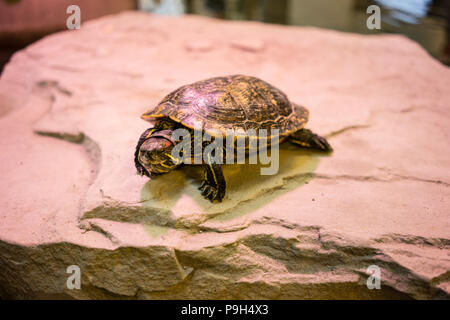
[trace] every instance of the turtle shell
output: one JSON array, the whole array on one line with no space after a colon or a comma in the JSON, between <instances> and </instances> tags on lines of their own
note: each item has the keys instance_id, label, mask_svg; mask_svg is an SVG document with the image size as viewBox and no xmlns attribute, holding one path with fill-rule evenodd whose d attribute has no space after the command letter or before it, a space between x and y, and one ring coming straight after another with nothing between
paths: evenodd
<instances>
[{"instance_id":1,"label":"turtle shell","mask_svg":"<svg viewBox=\"0 0 450 320\"><path fill-rule=\"evenodd\" d=\"M141 116L144 120L153 121L151 119L167 117L189 128L194 129L200 128L213 136L220 134L226 135L228 130L234 130L237 134L252 129L278 129L281 135L287 135L302 128L308 120L309 113L306 108L291 103L283 92L264 81L255 77L240 75L233 75L222 77L216 77L183 86L169 94L153 109Z\"/></svg>"}]
</instances>

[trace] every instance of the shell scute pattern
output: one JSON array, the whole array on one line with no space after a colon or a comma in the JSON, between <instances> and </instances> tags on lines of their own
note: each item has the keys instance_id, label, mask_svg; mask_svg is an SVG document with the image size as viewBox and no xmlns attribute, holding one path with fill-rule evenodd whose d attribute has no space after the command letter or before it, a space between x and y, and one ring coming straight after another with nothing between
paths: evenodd
<instances>
[{"instance_id":1,"label":"shell scute pattern","mask_svg":"<svg viewBox=\"0 0 450 320\"><path fill-rule=\"evenodd\" d=\"M283 92L262 80L254 77L239 75L213 78L180 87L168 95L152 110L142 115L143 119L148 120L152 118L166 116L188 127L193 128L202 125L203 130L225 134L227 130L245 131L251 129L278 129L281 135L285 135L302 128L306 124L309 114L306 108L292 104Z\"/></svg>"}]
</instances>

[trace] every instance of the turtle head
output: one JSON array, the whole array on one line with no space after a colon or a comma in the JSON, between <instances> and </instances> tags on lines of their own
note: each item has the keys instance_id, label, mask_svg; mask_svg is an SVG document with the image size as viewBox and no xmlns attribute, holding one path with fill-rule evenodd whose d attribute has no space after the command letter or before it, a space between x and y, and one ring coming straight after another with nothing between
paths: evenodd
<instances>
[{"instance_id":1,"label":"turtle head","mask_svg":"<svg viewBox=\"0 0 450 320\"><path fill-rule=\"evenodd\" d=\"M136 167L140 173L149 176L152 174L159 174L166 173L177 166L177 162L173 158L171 154L172 150L174 147L174 142L171 138L172 130L149 131L147 130L141 137L141 138L136 149L135 158Z\"/></svg>"}]
</instances>

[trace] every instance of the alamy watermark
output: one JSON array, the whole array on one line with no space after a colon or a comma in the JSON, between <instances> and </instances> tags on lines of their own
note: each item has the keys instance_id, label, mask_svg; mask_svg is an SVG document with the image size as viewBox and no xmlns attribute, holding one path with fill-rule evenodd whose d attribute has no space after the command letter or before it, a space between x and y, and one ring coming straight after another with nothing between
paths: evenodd
<instances>
[{"instance_id":1,"label":"alamy watermark","mask_svg":"<svg viewBox=\"0 0 450 320\"><path fill-rule=\"evenodd\" d=\"M381 29L381 10L379 6L377 5L371 5L367 8L366 13L371 15L367 18L366 25L369 30L380 29Z\"/></svg>"},{"instance_id":2,"label":"alamy watermark","mask_svg":"<svg viewBox=\"0 0 450 320\"><path fill-rule=\"evenodd\" d=\"M69 30L78 29L82 28L81 27L81 10L79 6L77 5L71 5L67 7L66 12L66 13L71 15L66 19L66 25Z\"/></svg>"},{"instance_id":3,"label":"alamy watermark","mask_svg":"<svg viewBox=\"0 0 450 320\"><path fill-rule=\"evenodd\" d=\"M367 288L371 290L376 289L381 289L381 269L376 265L371 265L367 268L366 272L369 276L366 281L366 284Z\"/></svg>"},{"instance_id":4,"label":"alamy watermark","mask_svg":"<svg viewBox=\"0 0 450 320\"><path fill-rule=\"evenodd\" d=\"M71 290L76 289L81 289L81 270L79 266L77 265L71 265L67 267L66 272L67 274L71 274L67 279L66 284L67 288Z\"/></svg>"},{"instance_id":5,"label":"alamy watermark","mask_svg":"<svg viewBox=\"0 0 450 320\"><path fill-rule=\"evenodd\" d=\"M76 29L81 29L81 8L77 5L71 5L66 8L66 13L71 15L66 19L66 24L67 28L71 30ZM367 7L366 13L371 15L367 18L366 25L369 30L381 29L381 8L377 5L371 5Z\"/></svg>"},{"instance_id":6,"label":"alamy watermark","mask_svg":"<svg viewBox=\"0 0 450 320\"><path fill-rule=\"evenodd\" d=\"M271 165L269 166L260 168L261 175L273 175L277 173L279 168L279 129L253 129L237 131L232 129L226 130L225 135L218 131L205 132L196 124L197 129L193 131L193 137L189 130L182 128L174 130L172 134L172 139L177 142L171 152L172 161L176 164L201 164L207 162L218 164L245 164L248 155L248 164L254 164ZM203 142L207 143L206 147Z\"/></svg>"}]
</instances>

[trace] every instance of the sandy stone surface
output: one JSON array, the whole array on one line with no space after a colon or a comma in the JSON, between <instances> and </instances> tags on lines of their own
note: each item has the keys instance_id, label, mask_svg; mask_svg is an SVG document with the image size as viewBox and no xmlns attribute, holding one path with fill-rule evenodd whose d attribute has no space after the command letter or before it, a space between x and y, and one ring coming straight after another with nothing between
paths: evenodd
<instances>
[{"instance_id":1,"label":"sandy stone surface","mask_svg":"<svg viewBox=\"0 0 450 320\"><path fill-rule=\"evenodd\" d=\"M450 70L429 56L420 46L403 37L391 35L366 36L309 28L289 27L243 22L227 22L198 17L166 18L129 12L85 23L80 30L54 34L15 54L0 78L0 297L5 298L268 298L272 299L345 298L410 298L425 299L450 297L450 110ZM239 73L260 77L285 91L292 101L308 106L312 115L307 127L326 136L336 151L329 157L285 145L281 149L279 174L261 177L258 165L225 166L224 172L230 188L222 204L211 204L200 196L201 169L189 167L149 180L136 174L132 157L138 137L149 125L139 117L176 87L209 77ZM81 290L68 290L66 267L77 264L81 270ZM368 290L366 268L375 264L381 269L381 290Z\"/></svg>"}]
</instances>

